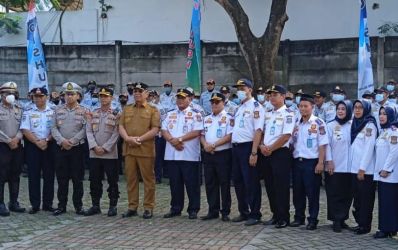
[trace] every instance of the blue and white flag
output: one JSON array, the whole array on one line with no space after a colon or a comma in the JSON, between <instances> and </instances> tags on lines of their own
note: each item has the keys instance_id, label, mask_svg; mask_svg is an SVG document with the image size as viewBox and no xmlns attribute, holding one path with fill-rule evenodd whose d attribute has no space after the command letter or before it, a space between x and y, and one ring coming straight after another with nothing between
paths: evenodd
<instances>
[{"instance_id":1,"label":"blue and white flag","mask_svg":"<svg viewBox=\"0 0 398 250\"><path fill-rule=\"evenodd\" d=\"M35 13L35 6L34 1L31 1L29 5L29 10L27 20L27 51L28 69L28 73L29 91L35 88L40 87L40 88L44 87L48 90L47 68L46 66L44 53L41 41L40 36L37 20Z\"/></svg>"},{"instance_id":2,"label":"blue and white flag","mask_svg":"<svg viewBox=\"0 0 398 250\"><path fill-rule=\"evenodd\" d=\"M371 52L370 41L368 33L367 21L366 0L361 0L360 20L359 37L358 65L358 98L362 98L363 93L367 91L374 92L373 74L371 60Z\"/></svg>"}]
</instances>

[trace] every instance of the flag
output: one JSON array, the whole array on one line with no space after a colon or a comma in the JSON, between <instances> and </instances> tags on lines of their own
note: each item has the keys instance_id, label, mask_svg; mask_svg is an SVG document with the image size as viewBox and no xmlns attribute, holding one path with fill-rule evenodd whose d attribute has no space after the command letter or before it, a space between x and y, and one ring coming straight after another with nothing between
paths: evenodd
<instances>
[{"instance_id":1,"label":"flag","mask_svg":"<svg viewBox=\"0 0 398 250\"><path fill-rule=\"evenodd\" d=\"M359 39L358 64L358 98L362 98L363 93L367 91L374 92L373 74L371 60L371 52L370 41L368 33L367 21L366 0L361 0L360 18Z\"/></svg>"},{"instance_id":2,"label":"flag","mask_svg":"<svg viewBox=\"0 0 398 250\"><path fill-rule=\"evenodd\" d=\"M186 66L186 81L189 86L197 93L201 93L201 55L200 32L200 23L201 19L200 6L200 0L193 0L194 5L193 7L191 24L189 44Z\"/></svg>"},{"instance_id":3,"label":"flag","mask_svg":"<svg viewBox=\"0 0 398 250\"><path fill-rule=\"evenodd\" d=\"M27 20L27 51L28 69L28 73L29 91L34 88L39 87L44 87L48 90L47 70L44 53L41 41L40 36L37 20L35 12L35 6L34 1L31 1L29 5L29 10Z\"/></svg>"}]
</instances>

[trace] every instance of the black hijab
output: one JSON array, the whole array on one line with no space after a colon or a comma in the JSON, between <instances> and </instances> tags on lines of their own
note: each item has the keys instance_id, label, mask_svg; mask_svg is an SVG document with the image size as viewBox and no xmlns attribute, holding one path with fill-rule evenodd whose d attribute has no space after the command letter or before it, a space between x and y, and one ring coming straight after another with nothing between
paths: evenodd
<instances>
[{"instance_id":1,"label":"black hijab","mask_svg":"<svg viewBox=\"0 0 398 250\"><path fill-rule=\"evenodd\" d=\"M335 120L341 125L343 125L350 120L351 120L352 116L353 109L353 105L351 101L349 100L345 100L343 101L339 101L336 106L336 115L334 120ZM342 119L338 118L337 113L338 106L341 104L344 105L346 108L346 116Z\"/></svg>"},{"instance_id":2,"label":"black hijab","mask_svg":"<svg viewBox=\"0 0 398 250\"><path fill-rule=\"evenodd\" d=\"M390 107L381 107L379 111L379 116L382 109L384 109L386 113L387 117L387 122L384 124L380 124L381 128L386 129L391 127L393 122L395 121L395 114L396 116L394 109Z\"/></svg>"},{"instance_id":3,"label":"black hijab","mask_svg":"<svg viewBox=\"0 0 398 250\"><path fill-rule=\"evenodd\" d=\"M360 99L353 102L353 108L357 102L361 103L363 108L363 114L361 118L357 118L354 116L351 128L351 144L353 143L356 137L369 122L373 123L375 125L376 129L376 135L378 136L377 124L376 119L372 116L371 111L371 102L365 99Z\"/></svg>"}]
</instances>

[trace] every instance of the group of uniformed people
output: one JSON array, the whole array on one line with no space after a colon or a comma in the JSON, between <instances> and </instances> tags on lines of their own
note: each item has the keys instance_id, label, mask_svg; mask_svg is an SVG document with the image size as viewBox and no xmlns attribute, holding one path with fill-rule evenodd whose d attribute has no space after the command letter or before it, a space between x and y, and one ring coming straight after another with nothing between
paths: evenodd
<instances>
[{"instance_id":1,"label":"group of uniformed people","mask_svg":"<svg viewBox=\"0 0 398 250\"><path fill-rule=\"evenodd\" d=\"M116 99L111 85L98 88L93 80L88 83L87 93L83 94L81 86L70 81L62 86L63 101L59 102L60 96L52 93L48 102L48 90L44 87L31 89L32 102L23 109L18 103L16 82L7 82L0 87L1 100L0 111L0 215L8 216L10 211L25 212L18 202L19 178L24 154L26 158L31 208L28 213L35 214L41 209L59 215L66 212L69 180L73 183L73 203L76 213L88 216L101 213L100 202L103 190L102 183L105 175L109 186L107 190L110 202L108 216L115 216L117 212L120 150L124 157L128 196L128 210L122 214L125 218L138 215L140 178L144 184L143 219L152 218L155 205L155 184L161 182L163 177L169 177L171 195L170 210L163 218L180 216L184 206L184 188L189 200L187 211L189 219L196 219L200 206L200 191L202 166L209 212L200 219L209 220L221 217L222 221L228 221L231 208L231 180L236 193L239 215L231 220L249 226L261 223L261 180L264 180L272 217L264 225L273 225L277 228L298 227L307 221L306 230L316 230L318 222L320 188L324 174L327 199L328 219L333 221L333 231L338 232L349 228L346 223L353 202L353 214L358 226L350 228L358 234L370 233L376 186L379 194L379 230L374 237L381 238L395 236L398 229L398 132L396 118L397 109L393 99L396 82L391 81L373 93L365 93L363 98L352 102L346 99L345 91L337 86L330 93L331 101L326 102L326 93L319 91L309 95L300 90L293 94L280 85L274 85L269 89L255 88L249 79L241 79L233 86L237 93L232 97L228 85L215 90L215 80L206 81L207 89L200 96L188 87L172 92L173 82L164 82L162 94L150 90L148 85L140 82L127 84L128 94L123 94ZM91 207L85 211L82 204L85 148L88 148L90 183ZM290 184L293 188L294 220L290 221ZM57 189L58 207L53 209L54 177L57 177ZM7 181L9 185L10 200L7 208L4 202L4 186ZM21 150L23 141L25 153Z\"/></svg>"}]
</instances>

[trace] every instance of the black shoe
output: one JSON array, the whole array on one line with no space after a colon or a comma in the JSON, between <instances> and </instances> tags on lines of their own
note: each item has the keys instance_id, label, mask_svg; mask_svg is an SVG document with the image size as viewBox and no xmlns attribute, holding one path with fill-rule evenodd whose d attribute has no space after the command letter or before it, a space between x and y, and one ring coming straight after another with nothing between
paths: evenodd
<instances>
[{"instance_id":1,"label":"black shoe","mask_svg":"<svg viewBox=\"0 0 398 250\"><path fill-rule=\"evenodd\" d=\"M122 217L125 218L136 216L138 216L138 214L136 210L132 210L128 209L125 213L122 214Z\"/></svg>"},{"instance_id":2,"label":"black shoe","mask_svg":"<svg viewBox=\"0 0 398 250\"><path fill-rule=\"evenodd\" d=\"M289 224L287 221L279 221L275 224L275 228L279 229L287 227Z\"/></svg>"},{"instance_id":3,"label":"black shoe","mask_svg":"<svg viewBox=\"0 0 398 250\"><path fill-rule=\"evenodd\" d=\"M219 218L219 215L217 214L208 214L199 218L202 220L210 220Z\"/></svg>"},{"instance_id":4,"label":"black shoe","mask_svg":"<svg viewBox=\"0 0 398 250\"><path fill-rule=\"evenodd\" d=\"M90 207L87 211L84 212L84 216L91 216L97 214L101 214L101 211L99 206L94 206Z\"/></svg>"},{"instance_id":5,"label":"black shoe","mask_svg":"<svg viewBox=\"0 0 398 250\"><path fill-rule=\"evenodd\" d=\"M355 232L360 228L358 224L357 226L349 227L348 229L351 231Z\"/></svg>"},{"instance_id":6,"label":"black shoe","mask_svg":"<svg viewBox=\"0 0 398 250\"><path fill-rule=\"evenodd\" d=\"M373 238L374 237L375 239L386 238L392 237L392 235L388 233L386 233L382 231L378 231L374 234Z\"/></svg>"},{"instance_id":7,"label":"black shoe","mask_svg":"<svg viewBox=\"0 0 398 250\"><path fill-rule=\"evenodd\" d=\"M1 205L0 203L0 216L1 216L5 217L10 215L10 213L8 209L7 208L3 202Z\"/></svg>"},{"instance_id":8,"label":"black shoe","mask_svg":"<svg viewBox=\"0 0 398 250\"><path fill-rule=\"evenodd\" d=\"M169 211L168 213L163 216L163 218L170 218L178 216L181 216L181 212L179 212Z\"/></svg>"},{"instance_id":9,"label":"black shoe","mask_svg":"<svg viewBox=\"0 0 398 250\"><path fill-rule=\"evenodd\" d=\"M223 222L227 222L231 220L230 219L228 215L222 215L221 219Z\"/></svg>"},{"instance_id":10,"label":"black shoe","mask_svg":"<svg viewBox=\"0 0 398 250\"><path fill-rule=\"evenodd\" d=\"M277 223L276 219L272 218L268 220L264 222L263 221L263 225L275 225Z\"/></svg>"},{"instance_id":11,"label":"black shoe","mask_svg":"<svg viewBox=\"0 0 398 250\"><path fill-rule=\"evenodd\" d=\"M189 212L188 214L188 218L194 220L192 219L197 219L197 212Z\"/></svg>"},{"instance_id":12,"label":"black shoe","mask_svg":"<svg viewBox=\"0 0 398 250\"><path fill-rule=\"evenodd\" d=\"M28 213L31 214L35 214L40 211L40 208L32 207L29 211Z\"/></svg>"},{"instance_id":13,"label":"black shoe","mask_svg":"<svg viewBox=\"0 0 398 250\"><path fill-rule=\"evenodd\" d=\"M23 213L27 210L24 208L20 207L19 202L15 202L13 203L9 203L9 206L8 207L10 211L18 213Z\"/></svg>"},{"instance_id":14,"label":"black shoe","mask_svg":"<svg viewBox=\"0 0 398 250\"><path fill-rule=\"evenodd\" d=\"M342 231L342 223L338 221L334 221L332 227L333 231L337 233L343 232Z\"/></svg>"},{"instance_id":15,"label":"black shoe","mask_svg":"<svg viewBox=\"0 0 398 250\"><path fill-rule=\"evenodd\" d=\"M359 235L360 235L369 233L371 230L370 228L358 227L360 228L356 231L354 232Z\"/></svg>"},{"instance_id":16,"label":"black shoe","mask_svg":"<svg viewBox=\"0 0 398 250\"><path fill-rule=\"evenodd\" d=\"M53 215L56 216L66 213L66 208L58 208L54 210Z\"/></svg>"},{"instance_id":17,"label":"black shoe","mask_svg":"<svg viewBox=\"0 0 398 250\"><path fill-rule=\"evenodd\" d=\"M116 216L117 214L117 207L115 206L110 206L108 210L107 216L109 217Z\"/></svg>"},{"instance_id":18,"label":"black shoe","mask_svg":"<svg viewBox=\"0 0 398 250\"><path fill-rule=\"evenodd\" d=\"M51 206L43 206L42 209L44 211L50 212L54 212L56 209Z\"/></svg>"},{"instance_id":19,"label":"black shoe","mask_svg":"<svg viewBox=\"0 0 398 250\"><path fill-rule=\"evenodd\" d=\"M250 218L243 224L246 226L251 226L256 225L261 223L262 222L258 219Z\"/></svg>"},{"instance_id":20,"label":"black shoe","mask_svg":"<svg viewBox=\"0 0 398 250\"><path fill-rule=\"evenodd\" d=\"M153 217L153 215L152 211L148 210L145 210L143 214L143 218L145 219L149 219Z\"/></svg>"},{"instance_id":21,"label":"black shoe","mask_svg":"<svg viewBox=\"0 0 398 250\"><path fill-rule=\"evenodd\" d=\"M304 221L298 220L294 220L291 224L290 222L290 227L298 227L305 224Z\"/></svg>"},{"instance_id":22,"label":"black shoe","mask_svg":"<svg viewBox=\"0 0 398 250\"><path fill-rule=\"evenodd\" d=\"M75 208L75 213L78 215L85 215L85 209L84 211L83 207L79 207Z\"/></svg>"},{"instance_id":23,"label":"black shoe","mask_svg":"<svg viewBox=\"0 0 398 250\"><path fill-rule=\"evenodd\" d=\"M313 222L309 222L306 227L307 230L313 230L317 229L317 224Z\"/></svg>"},{"instance_id":24,"label":"black shoe","mask_svg":"<svg viewBox=\"0 0 398 250\"><path fill-rule=\"evenodd\" d=\"M350 228L344 221L342 222L341 223L341 228L344 229L350 229Z\"/></svg>"},{"instance_id":25,"label":"black shoe","mask_svg":"<svg viewBox=\"0 0 398 250\"><path fill-rule=\"evenodd\" d=\"M236 217L231 220L232 222L236 222L236 223L248 220L248 218L247 217L243 215L240 215Z\"/></svg>"}]
</instances>

